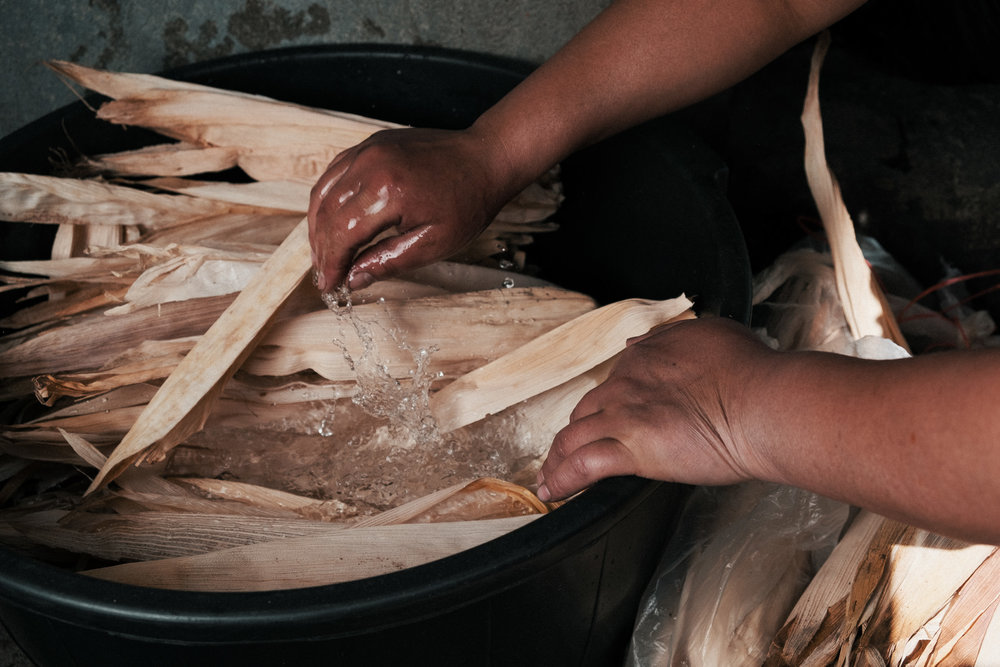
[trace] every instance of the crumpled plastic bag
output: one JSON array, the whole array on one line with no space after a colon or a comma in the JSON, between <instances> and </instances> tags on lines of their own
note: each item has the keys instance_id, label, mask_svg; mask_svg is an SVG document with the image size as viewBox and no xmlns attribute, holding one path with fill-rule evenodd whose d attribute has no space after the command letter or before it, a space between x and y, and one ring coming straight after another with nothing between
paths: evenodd
<instances>
[{"instance_id":1,"label":"crumpled plastic bag","mask_svg":"<svg viewBox=\"0 0 1000 667\"><path fill-rule=\"evenodd\" d=\"M716 666L738 667L762 664L773 636L833 545L848 517L848 506L799 489L768 483L750 482L728 487L694 489L682 515L679 532L672 539L647 591L638 619L627 662L630 667L651 665Z\"/></svg>"}]
</instances>

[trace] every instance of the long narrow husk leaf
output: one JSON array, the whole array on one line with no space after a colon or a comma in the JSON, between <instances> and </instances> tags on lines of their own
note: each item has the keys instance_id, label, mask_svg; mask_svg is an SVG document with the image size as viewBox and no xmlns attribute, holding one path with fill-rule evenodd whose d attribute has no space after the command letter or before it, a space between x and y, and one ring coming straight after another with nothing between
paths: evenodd
<instances>
[{"instance_id":1,"label":"long narrow husk leaf","mask_svg":"<svg viewBox=\"0 0 1000 667\"><path fill-rule=\"evenodd\" d=\"M73 322L72 326L61 326L45 331L5 349L0 357L0 377L12 377L45 374L100 368L110 360L139 344L138 336L152 340L168 340L203 334L234 299L233 294L177 303L168 303L118 317L107 317L101 314L86 314ZM95 346L93 341L101 341L100 346Z\"/></svg>"},{"instance_id":2,"label":"long narrow husk leaf","mask_svg":"<svg viewBox=\"0 0 1000 667\"><path fill-rule=\"evenodd\" d=\"M199 146L185 142L176 143L160 144L135 150L95 156L84 161L86 167L95 171L110 172L117 175L178 177L222 171L237 166L240 151L234 147Z\"/></svg>"},{"instance_id":3,"label":"long narrow husk leaf","mask_svg":"<svg viewBox=\"0 0 1000 667\"><path fill-rule=\"evenodd\" d=\"M156 448L154 457L171 448L200 428L207 416L212 400L249 351L252 344L284 301L300 284L311 267L307 220L303 220L261 268L250 283L205 334L165 382L101 470L90 487L90 493L113 479L126 467Z\"/></svg>"},{"instance_id":4,"label":"long narrow husk leaf","mask_svg":"<svg viewBox=\"0 0 1000 667\"><path fill-rule=\"evenodd\" d=\"M836 271L837 287L851 332L856 339L869 335L879 336L893 341L906 349L907 345L856 239L852 220L840 193L840 188L826 161L822 121L819 102L819 78L821 65L829 46L829 32L823 32L819 39L813 54L806 98L801 119L806 137L805 158L805 169L810 189L820 214L831 250Z\"/></svg>"},{"instance_id":5,"label":"long narrow husk leaf","mask_svg":"<svg viewBox=\"0 0 1000 667\"><path fill-rule=\"evenodd\" d=\"M83 572L97 578L152 587L210 591L239 591L274 590L331 584L374 576L424 564L479 545L503 535L536 519L536 515L510 518L465 522L450 522L426 525L406 524L335 531L325 535L279 540L248 546L215 551L205 555L127 564Z\"/></svg>"},{"instance_id":6,"label":"long narrow husk leaf","mask_svg":"<svg viewBox=\"0 0 1000 667\"><path fill-rule=\"evenodd\" d=\"M184 92L198 94L220 94L233 101L232 104L243 110L240 116L265 126L272 123L309 125L327 123L334 127L341 123L354 123L360 126L371 124L381 127L398 127L398 125L347 113L311 108L277 101L264 96L219 89L209 86L144 74L111 72L87 67L63 60L50 60L45 64L58 73L90 89L114 99L129 98L140 98L145 94L160 92ZM232 120L226 109L209 106L207 112L221 123Z\"/></svg>"},{"instance_id":7,"label":"long narrow husk leaf","mask_svg":"<svg viewBox=\"0 0 1000 667\"><path fill-rule=\"evenodd\" d=\"M151 228L165 227L204 217L225 213L235 208L232 204L182 195L157 194L123 186L95 181L30 174L12 173L0 173L0 220L54 224L84 224L140 226Z\"/></svg>"},{"instance_id":8,"label":"long narrow husk leaf","mask_svg":"<svg viewBox=\"0 0 1000 667\"><path fill-rule=\"evenodd\" d=\"M354 306L353 319L346 319L326 310L288 319L275 326L243 365L244 370L255 375L289 375L309 368L329 380L346 381L356 378L355 361L374 354L387 375L397 378L407 378L415 367L414 350L432 350L426 370L444 377L454 377L484 364L594 308L593 300L581 294L554 288L514 288ZM363 322L364 339L353 323ZM463 330L462 338L456 341L455 330Z\"/></svg>"},{"instance_id":9,"label":"long narrow husk leaf","mask_svg":"<svg viewBox=\"0 0 1000 667\"><path fill-rule=\"evenodd\" d=\"M463 376L434 395L431 400L431 410L440 430L446 432L459 428L561 384L608 359L624 348L627 338L643 334L656 326L685 315L692 305L684 296L659 302L635 299L616 302L585 314L537 338L508 354Z\"/></svg>"},{"instance_id":10,"label":"long narrow husk leaf","mask_svg":"<svg viewBox=\"0 0 1000 667\"><path fill-rule=\"evenodd\" d=\"M884 527L884 518L868 512L861 512L852 523L850 529L838 543L824 565L815 576L790 613L783 629L779 634L781 640L772 644L766 665L794 664L813 655L820 647L824 653L819 659L820 664L826 664L836 656L840 645L840 631L845 613L844 604L852 588L855 577L861 564L869 553L869 546ZM827 622L832 613L838 615L834 623ZM845 566L854 562L855 567ZM900 526L899 535L904 529Z\"/></svg>"},{"instance_id":11,"label":"long narrow husk leaf","mask_svg":"<svg viewBox=\"0 0 1000 667\"><path fill-rule=\"evenodd\" d=\"M344 529L344 525L298 518L164 511L147 511L120 515L98 514L69 514L62 510L50 510L8 519L9 523L21 533L43 545L114 561L127 560L152 560L196 555L227 548L287 538L326 534Z\"/></svg>"}]
</instances>

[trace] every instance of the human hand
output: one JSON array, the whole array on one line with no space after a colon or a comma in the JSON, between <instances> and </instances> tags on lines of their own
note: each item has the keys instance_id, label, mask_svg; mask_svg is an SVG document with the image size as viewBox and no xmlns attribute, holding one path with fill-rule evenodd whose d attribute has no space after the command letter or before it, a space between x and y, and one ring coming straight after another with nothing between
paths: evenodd
<instances>
[{"instance_id":1,"label":"human hand","mask_svg":"<svg viewBox=\"0 0 1000 667\"><path fill-rule=\"evenodd\" d=\"M506 188L495 158L496 144L470 130L397 129L381 131L338 155L312 188L308 213L310 237L319 290L327 292L345 284L351 289L360 289L374 282L448 257L470 242L489 224L512 193Z\"/></svg>"},{"instance_id":2,"label":"human hand","mask_svg":"<svg viewBox=\"0 0 1000 667\"><path fill-rule=\"evenodd\" d=\"M539 474L539 497L546 500L566 497L601 479L618 475L634 474L649 478L695 484L729 484L757 477L761 469L760 453L751 449L747 416L741 411L745 395L776 355L745 328L733 322L718 318L685 321L657 328L645 336L630 340L606 381L586 394L572 412L569 424L557 434Z\"/></svg>"}]
</instances>

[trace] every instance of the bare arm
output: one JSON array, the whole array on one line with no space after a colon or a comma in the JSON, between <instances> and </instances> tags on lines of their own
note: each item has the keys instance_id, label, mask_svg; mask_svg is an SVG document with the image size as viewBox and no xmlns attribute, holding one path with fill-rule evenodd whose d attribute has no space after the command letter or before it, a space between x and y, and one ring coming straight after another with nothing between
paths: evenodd
<instances>
[{"instance_id":1,"label":"bare arm","mask_svg":"<svg viewBox=\"0 0 1000 667\"><path fill-rule=\"evenodd\" d=\"M863 3L856 0L619 0L597 17L553 57L482 116L468 130L456 132L412 130L382 132L338 156L314 187L309 212L311 237L321 290L329 290L345 282L355 288L450 255L474 238L510 198L553 165L577 149L649 119L690 104L739 81L799 41L824 28ZM396 234L365 250L361 249L391 227Z\"/></svg>"},{"instance_id":2,"label":"bare arm","mask_svg":"<svg viewBox=\"0 0 1000 667\"><path fill-rule=\"evenodd\" d=\"M797 43L830 25L862 4L862 0L777 0L621 0L612 4L539 69L478 120L472 129L494 138L514 173L510 178L521 187L573 151L639 123L689 105L737 83Z\"/></svg>"},{"instance_id":3,"label":"bare arm","mask_svg":"<svg viewBox=\"0 0 1000 667\"><path fill-rule=\"evenodd\" d=\"M754 440L759 443L768 463L761 476L805 487L822 494L857 504L879 513L941 533L978 541L1000 543L1000 349L931 354L904 360L874 362L817 353L792 353L759 382L760 393L745 411L755 413ZM772 411L765 419L764 407Z\"/></svg>"},{"instance_id":4,"label":"bare arm","mask_svg":"<svg viewBox=\"0 0 1000 667\"><path fill-rule=\"evenodd\" d=\"M755 478L798 486L940 533L974 541L1000 543L1000 357L1000 350L961 351L893 361L867 361L820 352L772 352L732 322L704 320L680 324L655 333L630 347L607 382L589 393L574 411L570 425L558 434L540 475L542 497L564 497L607 475L630 474L696 484L723 484Z\"/></svg>"}]
</instances>

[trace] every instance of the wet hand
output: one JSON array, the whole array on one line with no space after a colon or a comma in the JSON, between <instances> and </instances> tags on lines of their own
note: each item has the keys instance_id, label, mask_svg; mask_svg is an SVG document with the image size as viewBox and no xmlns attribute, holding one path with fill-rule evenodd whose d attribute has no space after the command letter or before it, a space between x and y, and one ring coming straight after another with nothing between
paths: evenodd
<instances>
[{"instance_id":1,"label":"wet hand","mask_svg":"<svg viewBox=\"0 0 1000 667\"><path fill-rule=\"evenodd\" d=\"M324 293L344 285L354 289L451 256L475 238L489 224L509 196L493 164L494 145L470 131L401 129L381 131L337 156L312 189L308 214L310 238L318 286Z\"/></svg>"},{"instance_id":2,"label":"wet hand","mask_svg":"<svg viewBox=\"0 0 1000 667\"><path fill-rule=\"evenodd\" d=\"M671 324L630 342L606 381L584 396L571 414L570 423L557 434L539 474L539 496L546 500L566 497L605 477L633 474L649 478L693 484L729 484L753 478L760 467L759 452L752 451L742 410L744 392L749 391L765 367L777 354L758 341L746 328L727 320L712 318Z\"/></svg>"}]
</instances>

